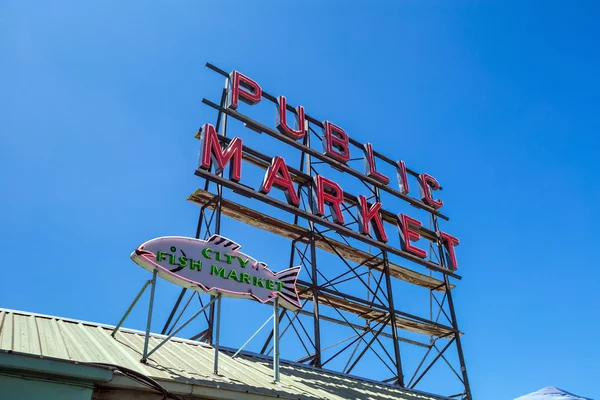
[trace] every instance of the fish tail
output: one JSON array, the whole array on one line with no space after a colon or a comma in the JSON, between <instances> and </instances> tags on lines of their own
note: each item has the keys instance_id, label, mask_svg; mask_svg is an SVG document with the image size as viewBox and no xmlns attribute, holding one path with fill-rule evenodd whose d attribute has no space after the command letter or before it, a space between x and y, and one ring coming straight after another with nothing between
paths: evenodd
<instances>
[{"instance_id":1,"label":"fish tail","mask_svg":"<svg viewBox=\"0 0 600 400\"><path fill-rule=\"evenodd\" d=\"M219 245L232 251L234 251L238 250L241 246L235 242L228 239L217 234L213 234L207 241L216 245Z\"/></svg>"},{"instance_id":2,"label":"fish tail","mask_svg":"<svg viewBox=\"0 0 600 400\"><path fill-rule=\"evenodd\" d=\"M281 305L285 308L294 310L301 308L300 299L296 289L296 283L301 267L297 266L282 271L275 274L276 282L283 282L283 287L276 293L284 303Z\"/></svg>"}]
</instances>

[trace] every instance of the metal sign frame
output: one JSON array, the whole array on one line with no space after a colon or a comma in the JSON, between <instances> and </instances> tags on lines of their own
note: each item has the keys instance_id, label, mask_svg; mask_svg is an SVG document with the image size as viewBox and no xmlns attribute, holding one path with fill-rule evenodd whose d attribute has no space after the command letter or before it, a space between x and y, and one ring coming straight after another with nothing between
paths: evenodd
<instances>
[{"instance_id":1,"label":"metal sign frame","mask_svg":"<svg viewBox=\"0 0 600 400\"><path fill-rule=\"evenodd\" d=\"M215 128L223 148L233 140L227 136L228 117L246 124L249 129L275 137L300 151L299 168L288 167L292 179L298 186L297 195L303 205L295 207L236 182L224 178L222 174L198 168L195 174L205 180L203 188L193 193L188 200L201 206L195 238L207 239L211 234L221 234L221 219L225 217L274 233L291 240L289 266L302 265L310 277L308 281L298 281L302 303L312 302L312 311L300 309L294 312L275 307L275 325L259 353L266 355L274 351L279 357L278 340L272 345L274 336L279 339L288 332L294 332L307 354L296 362L323 368L329 367L331 360L347 356L345 367L338 372L350 375L367 353L374 354L390 373L382 382L410 389L421 389L419 383L440 363L446 364L451 375L455 376L463 390L449 397L472 400L471 392L452 293L454 287L449 278L461 279L447 264L447 252L440 237L439 219L449 220L439 210L386 185L341 163L326 157L310 147L310 140L321 140L318 131L324 124L307 115L307 132L301 144L227 106L230 74L207 62L208 68L225 78L225 85L218 103L204 98L203 103L217 112ZM360 222L355 218L342 225L335 223L330 215L324 217L313 214L312 176L318 175L318 167L325 163L358 179L370 190L369 202L379 202L382 191L428 212L430 229L419 227L419 235L430 240L427 259L422 259L378 240L371 235L361 235L350 227ZM218 346L218 311L213 297L205 301L194 293L185 301L187 291L184 287L180 293L164 325L162 334L170 335L195 295L205 311L206 328L190 338ZM422 317L398 309L394 302L392 282L395 278L429 290L429 317ZM232 201L227 196L230 190L288 213L292 220L284 221ZM343 274L331 277L318 268L318 250L333 254L347 269ZM329 346L323 346L321 336L323 323L347 327L352 334ZM414 370L408 371L403 363L400 344L425 348L425 354ZM266 170L271 162L272 157L243 145L243 160ZM337 290L335 286L349 279L364 285L366 295L361 297ZM400 265L397 256L429 268L428 275ZM358 208L357 198L344 192L344 211ZM407 331L423 335L429 340L416 340L402 336L398 331ZM262 98L277 105L278 98L262 90ZM348 313L364 318L364 326L348 320ZM354 246L352 242L366 244L375 250L369 253ZM379 159L395 165L393 160L375 151ZM447 355L454 350L458 358L457 366ZM382 218L388 220L396 216L382 209ZM336 352L331 356L324 358L325 350ZM350 137L350 143L355 146L363 145ZM287 105L288 111L296 113L296 109ZM415 171L407 170L412 176L419 176ZM300 226L299 221L305 221L306 226Z\"/></svg>"}]
</instances>

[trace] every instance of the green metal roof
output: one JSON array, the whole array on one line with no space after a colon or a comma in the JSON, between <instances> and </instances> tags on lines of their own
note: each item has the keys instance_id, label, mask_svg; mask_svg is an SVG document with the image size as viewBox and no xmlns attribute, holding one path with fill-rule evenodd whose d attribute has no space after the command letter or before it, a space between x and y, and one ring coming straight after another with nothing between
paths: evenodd
<instances>
[{"instance_id":1,"label":"green metal roof","mask_svg":"<svg viewBox=\"0 0 600 400\"><path fill-rule=\"evenodd\" d=\"M281 382L277 384L272 383L272 363L269 359L245 354L232 359L230 351L220 351L218 376L213 373L213 360L214 350L209 345L184 339L174 338L154 353L146 365L140 362L145 337L142 332L125 329L120 330L113 339L110 335L113 327L99 324L10 310L0 309L0 351L11 351L78 362L97 362L115 364L140 372L157 380L168 390L183 394L193 394L209 398L230 399L255 399L274 398L311 400L316 399L361 399L439 400L443 397L405 390L382 383L347 376L302 365L282 362L281 367ZM128 386L127 379L115 376L112 383L116 386ZM164 336L151 334L150 348L156 346Z\"/></svg>"}]
</instances>

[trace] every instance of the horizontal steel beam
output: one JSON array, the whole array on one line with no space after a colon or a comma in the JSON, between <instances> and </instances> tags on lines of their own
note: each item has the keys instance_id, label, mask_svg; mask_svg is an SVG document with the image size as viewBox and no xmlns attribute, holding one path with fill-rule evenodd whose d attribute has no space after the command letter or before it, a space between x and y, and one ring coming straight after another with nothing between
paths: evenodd
<instances>
[{"instance_id":1,"label":"horizontal steel beam","mask_svg":"<svg viewBox=\"0 0 600 400\"><path fill-rule=\"evenodd\" d=\"M361 325L350 323L346 323L345 321L320 314L319 318L321 320L337 324L339 325L351 327L358 330L362 330L366 327ZM430 348L431 346L425 343L401 337L398 337L398 341L404 342L410 344L425 348ZM312 317L313 316L312 312L305 311L301 309L296 311L297 313L308 316ZM393 335L382 331L381 336L388 338L393 339ZM322 304L327 305L326 302Z\"/></svg>"},{"instance_id":2,"label":"horizontal steel beam","mask_svg":"<svg viewBox=\"0 0 600 400\"><path fill-rule=\"evenodd\" d=\"M318 216L290 205L277 199L271 197L240 184L209 172L202 169L197 169L195 173L198 176L207 179L244 196L262 201L262 202L303 218L308 221L313 222L331 229L335 231L339 234L365 243L381 250L385 250L392 254L402 257L408 260L424 266L434 271L440 272L459 280L462 278L454 273L449 269L429 261L420 258L412 254L396 248L386 243L384 243L363 235L350 229Z\"/></svg>"},{"instance_id":3,"label":"horizontal steel beam","mask_svg":"<svg viewBox=\"0 0 600 400\"><path fill-rule=\"evenodd\" d=\"M241 222L295 241L308 243L309 230L298 225L286 222L244 206L227 199L221 199L221 211L223 215ZM371 254L328 237L326 239L320 234L315 234L315 245L319 248L332 254L339 253L345 259L361 264L383 273L383 258L375 257ZM422 287L441 292L445 292L445 283L440 280L404 267L389 261L390 275L396 278ZM211 208L215 207L214 199L217 195L198 188L193 194L189 196L187 200L199 205ZM450 285L451 290L456 285Z\"/></svg>"},{"instance_id":4,"label":"horizontal steel beam","mask_svg":"<svg viewBox=\"0 0 600 400\"><path fill-rule=\"evenodd\" d=\"M319 301L320 305L326 305L347 311L369 321L380 321L390 313L385 306L364 300L355 296L321 287L318 286L319 296L328 299L324 302ZM453 328L436 322L407 313L395 310L397 328L417 333L440 337L445 337L454 332ZM311 283L306 281L298 280L298 288L300 292L300 299L312 301L312 294L306 292L307 289L312 289Z\"/></svg>"}]
</instances>

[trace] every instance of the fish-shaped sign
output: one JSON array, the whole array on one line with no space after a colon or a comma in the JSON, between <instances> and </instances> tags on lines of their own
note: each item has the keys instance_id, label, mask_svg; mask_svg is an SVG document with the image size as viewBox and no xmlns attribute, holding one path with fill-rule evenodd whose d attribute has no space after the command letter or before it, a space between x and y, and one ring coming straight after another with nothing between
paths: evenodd
<instances>
[{"instance_id":1,"label":"fish-shaped sign","mask_svg":"<svg viewBox=\"0 0 600 400\"><path fill-rule=\"evenodd\" d=\"M185 237L162 237L150 240L139 246L131 255L133 261L149 271L157 270L158 276L180 286L212 294L221 294L228 297L253 298L264 303L279 297L279 304L286 309L295 310L302 307L296 288L296 282L301 266L293 267L274 274L267 265L239 251L240 245L220 235L213 235L207 241Z\"/></svg>"}]
</instances>

